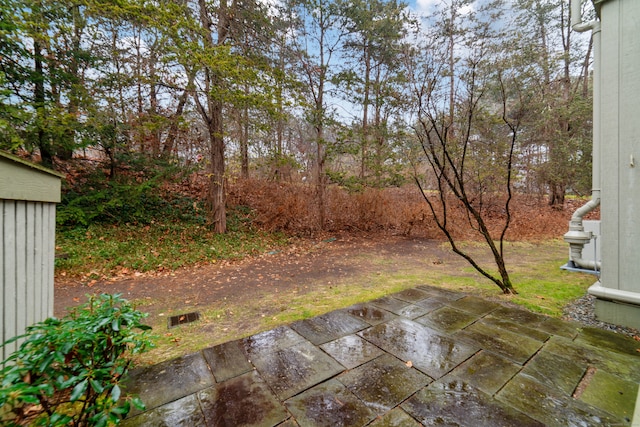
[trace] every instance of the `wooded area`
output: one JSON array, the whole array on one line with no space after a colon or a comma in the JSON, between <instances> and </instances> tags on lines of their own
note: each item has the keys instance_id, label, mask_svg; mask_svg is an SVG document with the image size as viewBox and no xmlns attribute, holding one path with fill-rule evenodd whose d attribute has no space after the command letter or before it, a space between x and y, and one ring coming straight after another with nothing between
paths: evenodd
<instances>
[{"instance_id":1,"label":"wooded area","mask_svg":"<svg viewBox=\"0 0 640 427\"><path fill-rule=\"evenodd\" d=\"M562 207L567 192L585 196L590 191L591 127L590 41L570 31L567 0L441 0L427 10L393 0L284 0L276 2L244 0L119 1L85 0L0 0L0 148L33 158L67 173L70 168L98 171L101 180L113 181L137 168L140 157L162 161L168 175L197 170L207 173L209 221L218 233L226 232L228 183L239 177L294 183L310 188L319 230L327 226L328 187L337 185L350 191L398 186L418 180L425 194L453 195L482 214L496 197L502 201L512 190L548 200L551 205ZM456 184L442 186L452 176Z\"/></svg>"}]
</instances>

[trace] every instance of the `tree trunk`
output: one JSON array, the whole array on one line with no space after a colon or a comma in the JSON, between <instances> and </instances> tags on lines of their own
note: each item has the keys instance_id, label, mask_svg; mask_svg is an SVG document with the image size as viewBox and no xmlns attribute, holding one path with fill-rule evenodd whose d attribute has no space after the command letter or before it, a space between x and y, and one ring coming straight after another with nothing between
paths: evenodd
<instances>
[{"instance_id":1,"label":"tree trunk","mask_svg":"<svg viewBox=\"0 0 640 427\"><path fill-rule=\"evenodd\" d=\"M211 121L209 130L210 134L211 168L210 188L211 218L215 233L226 233L226 202L225 173L225 151L223 134L222 111L222 103L215 101L213 107L211 114Z\"/></svg>"},{"instance_id":2,"label":"tree trunk","mask_svg":"<svg viewBox=\"0 0 640 427\"><path fill-rule=\"evenodd\" d=\"M38 117L44 120L45 110L45 87L44 83L45 79L44 72L42 48L40 41L36 39L33 43L35 76L34 77L34 106ZM41 161L45 166L51 167L53 164L53 152L47 139L46 134L41 124L37 127L36 138L36 143L40 151Z\"/></svg>"},{"instance_id":3,"label":"tree trunk","mask_svg":"<svg viewBox=\"0 0 640 427\"><path fill-rule=\"evenodd\" d=\"M558 209L562 209L564 204L565 192L566 188L564 187L566 186L556 183L549 185L549 205L553 207Z\"/></svg>"}]
</instances>

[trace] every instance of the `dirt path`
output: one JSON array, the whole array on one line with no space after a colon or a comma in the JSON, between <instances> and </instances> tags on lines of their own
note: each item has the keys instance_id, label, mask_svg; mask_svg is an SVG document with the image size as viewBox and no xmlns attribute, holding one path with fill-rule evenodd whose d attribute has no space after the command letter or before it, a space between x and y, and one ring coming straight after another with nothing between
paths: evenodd
<instances>
[{"instance_id":1,"label":"dirt path","mask_svg":"<svg viewBox=\"0 0 640 427\"><path fill-rule=\"evenodd\" d=\"M275 252L237 262L216 264L173 272L162 276L143 276L105 282L100 282L89 285L60 278L56 280L55 293L55 316L62 316L68 308L84 302L86 293L120 293L129 300L152 300L151 305L145 305L145 310L152 315L178 304L205 306L224 299L240 301L246 296L258 292L284 292L311 284L316 286L372 274L383 269L388 273L411 267L450 269L465 266L464 262L439 241L394 236L356 237L347 235L328 238L316 242L306 241L280 252Z\"/></svg>"}]
</instances>

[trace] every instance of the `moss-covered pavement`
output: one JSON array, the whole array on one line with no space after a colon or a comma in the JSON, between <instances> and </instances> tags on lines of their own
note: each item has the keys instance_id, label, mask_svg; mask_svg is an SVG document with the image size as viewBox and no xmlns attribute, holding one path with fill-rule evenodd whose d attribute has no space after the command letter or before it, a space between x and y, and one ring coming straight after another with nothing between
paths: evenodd
<instances>
[{"instance_id":1,"label":"moss-covered pavement","mask_svg":"<svg viewBox=\"0 0 640 427\"><path fill-rule=\"evenodd\" d=\"M640 343L630 338L509 307L468 295L427 286L419 286L391 296L271 330L244 339L226 343L177 359L132 371L127 381L127 392L139 395L148 407L145 412L133 414L123 422L125 426L338 426L416 426L421 425L508 426L548 425L553 426L632 425L640 377Z\"/></svg>"}]
</instances>

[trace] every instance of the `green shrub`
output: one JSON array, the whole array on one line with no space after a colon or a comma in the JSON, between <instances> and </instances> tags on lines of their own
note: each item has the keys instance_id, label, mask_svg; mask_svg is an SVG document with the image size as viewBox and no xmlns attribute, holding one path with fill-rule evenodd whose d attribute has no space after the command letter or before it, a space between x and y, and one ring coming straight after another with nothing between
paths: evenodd
<instances>
[{"instance_id":1,"label":"green shrub","mask_svg":"<svg viewBox=\"0 0 640 427\"><path fill-rule=\"evenodd\" d=\"M7 343L20 340L24 340L17 351L4 361L0 373L0 425L19 425L28 420L30 425L60 426L64 425L83 426L102 426L118 423L130 410L132 404L139 409L145 408L140 399L123 397L119 384L130 364L130 356L144 351L153 345L147 331L150 327L140 323L146 314L136 310L119 295L103 295L89 297L89 301L62 319L51 318L29 327L25 335L11 339Z\"/></svg>"}]
</instances>

